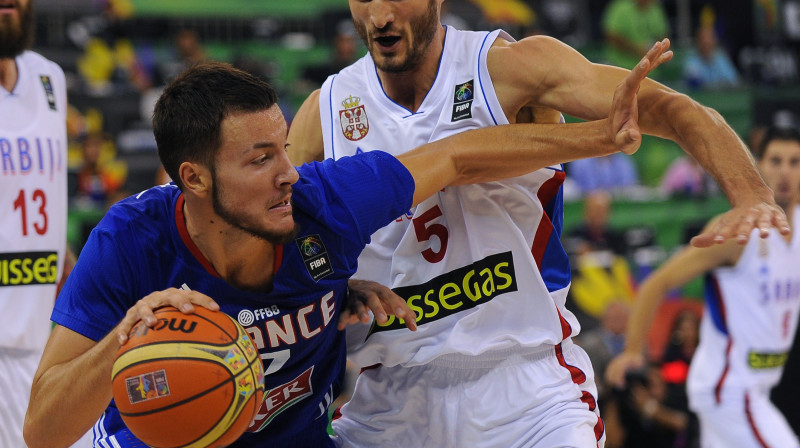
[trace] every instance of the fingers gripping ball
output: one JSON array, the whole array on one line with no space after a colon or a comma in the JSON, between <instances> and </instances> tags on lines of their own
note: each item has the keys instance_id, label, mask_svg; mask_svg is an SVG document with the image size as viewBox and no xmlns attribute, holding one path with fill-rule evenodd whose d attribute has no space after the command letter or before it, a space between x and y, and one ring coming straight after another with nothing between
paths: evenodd
<instances>
[{"instance_id":1,"label":"fingers gripping ball","mask_svg":"<svg viewBox=\"0 0 800 448\"><path fill-rule=\"evenodd\" d=\"M245 329L226 314L197 307L194 314L184 314L173 307L164 307L154 311L158 322L152 329L140 322L131 330L129 341L118 350L112 373L113 397L124 422L136 436L149 446L158 448L197 447L222 447L233 443L249 426L263 397L264 389L263 369L256 347Z\"/></svg>"}]
</instances>

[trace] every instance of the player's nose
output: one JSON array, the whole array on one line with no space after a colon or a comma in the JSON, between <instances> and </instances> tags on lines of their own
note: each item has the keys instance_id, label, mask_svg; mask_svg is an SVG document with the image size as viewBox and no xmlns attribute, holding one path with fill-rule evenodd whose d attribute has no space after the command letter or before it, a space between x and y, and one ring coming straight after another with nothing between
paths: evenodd
<instances>
[{"instance_id":1,"label":"player's nose","mask_svg":"<svg viewBox=\"0 0 800 448\"><path fill-rule=\"evenodd\" d=\"M390 1L378 0L371 2L369 9L369 18L372 25L379 30L384 28L395 20L394 9Z\"/></svg>"}]
</instances>

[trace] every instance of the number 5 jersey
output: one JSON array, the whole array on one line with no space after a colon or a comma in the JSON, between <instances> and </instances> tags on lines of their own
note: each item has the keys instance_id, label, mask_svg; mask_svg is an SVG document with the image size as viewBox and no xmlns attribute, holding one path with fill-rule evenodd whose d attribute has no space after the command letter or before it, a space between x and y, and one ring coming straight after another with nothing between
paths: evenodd
<instances>
[{"instance_id":1,"label":"number 5 jersey","mask_svg":"<svg viewBox=\"0 0 800 448\"><path fill-rule=\"evenodd\" d=\"M357 277L384 283L404 298L415 312L419 330L410 333L399 320L354 331L348 327L351 359L361 367L375 364L411 366L425 364L438 357L452 353L471 355L517 347L552 347L580 330L576 318L563 306L571 279L568 259L560 243L564 171L559 164L510 180L446 188L376 233L359 259ZM489 33L461 31L448 27L437 77L418 110L414 113L392 101L383 90L373 62L369 55L330 78L322 86L320 100L325 156L334 159L377 149L397 155L423 144L470 129L508 124L493 87L486 64L487 52L496 38L512 39L500 30Z\"/></svg>"}]
</instances>

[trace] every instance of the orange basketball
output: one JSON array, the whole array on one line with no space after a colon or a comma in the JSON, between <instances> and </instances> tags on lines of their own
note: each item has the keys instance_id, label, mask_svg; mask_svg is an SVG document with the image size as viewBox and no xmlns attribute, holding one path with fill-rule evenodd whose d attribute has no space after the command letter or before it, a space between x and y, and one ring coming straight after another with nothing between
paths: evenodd
<instances>
[{"instance_id":1,"label":"orange basketball","mask_svg":"<svg viewBox=\"0 0 800 448\"><path fill-rule=\"evenodd\" d=\"M260 404L264 391L263 367L254 343L243 327L225 313L212 311L196 305L194 314L184 314L173 307L160 308L154 312L158 322L152 329L140 322L131 330L129 340L118 352L112 371L113 396L125 424L144 443L154 448L199 447L222 447L233 443L249 426Z\"/></svg>"}]
</instances>

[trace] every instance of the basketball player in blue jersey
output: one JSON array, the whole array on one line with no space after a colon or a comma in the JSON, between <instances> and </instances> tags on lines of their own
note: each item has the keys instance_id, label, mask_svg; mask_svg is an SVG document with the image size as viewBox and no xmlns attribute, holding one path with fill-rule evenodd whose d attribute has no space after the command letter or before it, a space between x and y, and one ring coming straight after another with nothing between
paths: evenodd
<instances>
[{"instance_id":1,"label":"basketball player in blue jersey","mask_svg":"<svg viewBox=\"0 0 800 448\"><path fill-rule=\"evenodd\" d=\"M659 304L666 294L702 274L706 274L706 309L701 322L699 345L691 362L687 385L690 408L696 413L700 422L702 448L800 447L796 436L781 413L769 399L769 392L779 381L797 329L800 305L800 236L797 231L800 214L800 134L795 128L769 128L760 146L754 149L761 173L788 217L793 233L785 236L774 234L765 239L752 239L744 246L729 242L706 249L687 247L675 254L645 280L639 288L628 326L625 351L610 363L607 374L610 382L623 387L626 371L642 367L645 336ZM659 412L658 403L653 403L652 414ZM707 225L716 225L717 217Z\"/></svg>"},{"instance_id":2,"label":"basketball player in blue jersey","mask_svg":"<svg viewBox=\"0 0 800 448\"><path fill-rule=\"evenodd\" d=\"M144 446L125 426L111 398L111 369L115 354L136 321L155 324L153 309L170 304L189 314L198 305L235 316L253 338L265 367L266 396L249 430L234 444L238 447L315 447L334 446L326 431L328 407L339 392L346 359L344 333L337 328L350 276L355 272L358 256L372 233L444 186L514 176L562 161L622 151L634 152L640 143L634 95L649 70L672 56L658 44L621 86L612 119L572 125L527 125L479 130L429 144L396 158L380 151L340 160L293 167L286 152L287 127L271 87L257 78L223 64L203 64L186 71L166 88L155 108L153 123L160 159L174 183L148 189L113 206L91 234L51 316L55 326L36 373L23 432L29 448L66 446L91 427L95 446L138 447ZM508 139L508 144L493 144L501 135ZM371 309L380 314L381 303Z\"/></svg>"},{"instance_id":3,"label":"basketball player in blue jersey","mask_svg":"<svg viewBox=\"0 0 800 448\"><path fill-rule=\"evenodd\" d=\"M560 243L564 170L558 163L523 176L489 184L452 187L436 193L375 234L361 256L356 277L385 284L403 297L414 311L419 331L407 332L399 321L348 330L349 358L364 370L359 376L352 398L332 425L343 446L496 447L602 446L604 430L597 408L593 371L585 353L571 342L581 329L576 317L564 306L571 278L568 260ZM591 63L573 49L550 37L536 36L516 42L504 31L470 32L442 26L440 17L443 0L349 0L353 22L370 54L332 76L306 100L294 120L288 137L293 163L325 158L337 159L377 149L399 155L417 146L469 130L519 122L560 122L560 112L592 121L607 116L616 86L628 73L623 69ZM708 246L732 236L744 242L755 225L763 237L773 225L788 233L784 218L739 138L717 113L660 84L645 79L638 96L642 131L676 141L714 175L735 207L711 229L693 240L698 246Z\"/></svg>"}]
</instances>

